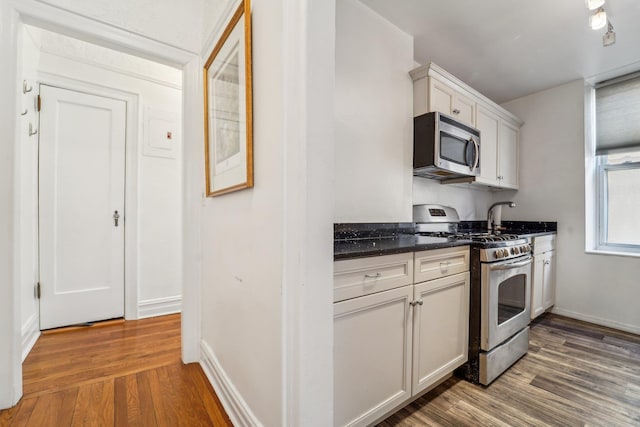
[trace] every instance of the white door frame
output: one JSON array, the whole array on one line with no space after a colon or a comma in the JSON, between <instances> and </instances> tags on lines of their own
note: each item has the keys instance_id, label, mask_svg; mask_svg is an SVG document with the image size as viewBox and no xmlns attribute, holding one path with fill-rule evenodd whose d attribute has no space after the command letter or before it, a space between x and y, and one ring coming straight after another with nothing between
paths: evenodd
<instances>
[{"instance_id":1,"label":"white door frame","mask_svg":"<svg viewBox=\"0 0 640 427\"><path fill-rule=\"evenodd\" d=\"M138 318L138 252L139 248L138 241L138 171L139 161L138 148L139 144L138 137L139 97L135 94L74 79L59 75L46 72L38 72L38 83L78 92L120 100L126 102L125 161L125 213L124 217L125 231L125 270L124 277L125 299L124 315L126 320L134 320Z\"/></svg>"},{"instance_id":2,"label":"white door frame","mask_svg":"<svg viewBox=\"0 0 640 427\"><path fill-rule=\"evenodd\" d=\"M0 5L0 46L6 54L0 67L0 74L13 77L0 83L0 92L3 96L4 106L0 107L0 122L7 133L5 141L13 141L10 147L0 148L0 153L12 159L13 167L8 167L2 177L8 188L0 188L5 206L0 212L3 223L11 233L7 242L0 242L0 251L4 256L0 261L0 270L4 270L0 282L0 290L6 291L7 298L0 301L0 339L2 343L0 354L0 408L11 407L19 401L22 395L21 320L20 293L18 276L20 233L13 225L19 214L16 204L19 181L14 153L18 138L18 88L22 78L17 49L21 22L98 44L178 68L183 69L183 152L183 165L191 162L198 157L203 142L202 129L202 102L201 62L198 53L185 50L34 0L1 0ZM183 210L182 361L187 363L200 361L200 296L199 225L198 204L192 200L199 195L200 173L183 166Z\"/></svg>"}]
</instances>

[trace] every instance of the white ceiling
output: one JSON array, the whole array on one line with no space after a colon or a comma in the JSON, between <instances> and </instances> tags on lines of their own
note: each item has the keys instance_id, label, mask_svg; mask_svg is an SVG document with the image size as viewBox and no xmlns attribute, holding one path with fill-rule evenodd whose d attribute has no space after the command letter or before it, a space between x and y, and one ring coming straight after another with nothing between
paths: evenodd
<instances>
[{"instance_id":1,"label":"white ceiling","mask_svg":"<svg viewBox=\"0 0 640 427\"><path fill-rule=\"evenodd\" d=\"M617 43L606 48L601 44L605 29L594 31L588 27L589 12L583 0L537 0L533 1L495 0L360 0L406 33L414 36L414 59L421 64L434 62L480 92L497 102L503 102L580 78L601 80L640 69L640 0L607 0L604 6L617 34Z\"/></svg>"}]
</instances>

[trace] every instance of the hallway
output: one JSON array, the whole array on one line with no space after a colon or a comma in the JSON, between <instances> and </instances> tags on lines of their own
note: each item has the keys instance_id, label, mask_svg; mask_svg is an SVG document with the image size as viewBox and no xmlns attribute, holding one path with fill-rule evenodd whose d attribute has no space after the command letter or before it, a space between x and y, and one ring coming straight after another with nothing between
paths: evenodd
<instances>
[{"instance_id":1,"label":"hallway","mask_svg":"<svg viewBox=\"0 0 640 427\"><path fill-rule=\"evenodd\" d=\"M133 321L112 321L90 327L81 327L75 330L56 331L43 334L23 364L23 398L16 407L0 412L0 427L19 426L231 426L230 421L198 363L183 365L180 358L180 314Z\"/></svg>"}]
</instances>

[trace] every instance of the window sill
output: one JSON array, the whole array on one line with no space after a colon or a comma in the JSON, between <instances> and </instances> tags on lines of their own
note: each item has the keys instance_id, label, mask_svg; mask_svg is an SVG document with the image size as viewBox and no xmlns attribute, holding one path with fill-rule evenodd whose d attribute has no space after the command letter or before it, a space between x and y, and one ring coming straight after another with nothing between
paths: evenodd
<instances>
[{"instance_id":1,"label":"window sill","mask_svg":"<svg viewBox=\"0 0 640 427\"><path fill-rule=\"evenodd\" d=\"M637 252L625 251L606 250L600 249L589 249L585 250L586 255L587 254L601 255L610 256L620 256L625 257L640 258L640 251Z\"/></svg>"}]
</instances>

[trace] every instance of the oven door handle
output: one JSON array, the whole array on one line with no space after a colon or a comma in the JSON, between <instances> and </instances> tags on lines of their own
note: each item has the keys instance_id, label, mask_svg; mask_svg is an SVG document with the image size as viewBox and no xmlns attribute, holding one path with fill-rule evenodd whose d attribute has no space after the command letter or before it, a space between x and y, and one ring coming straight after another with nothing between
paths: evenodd
<instances>
[{"instance_id":1,"label":"oven door handle","mask_svg":"<svg viewBox=\"0 0 640 427\"><path fill-rule=\"evenodd\" d=\"M493 270L507 270L526 266L532 263L534 258L530 257L523 261L522 261L503 264L496 264L490 265L490 269Z\"/></svg>"}]
</instances>

